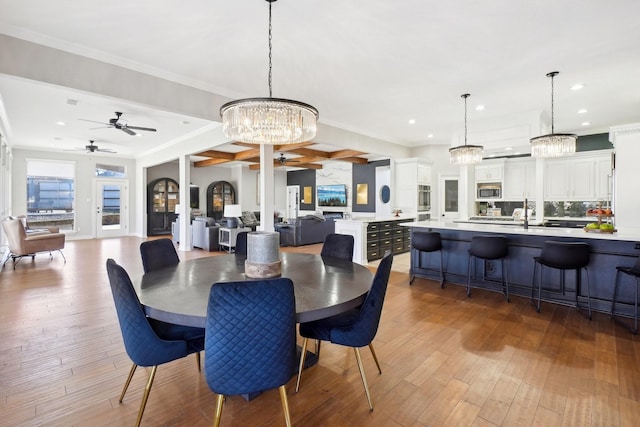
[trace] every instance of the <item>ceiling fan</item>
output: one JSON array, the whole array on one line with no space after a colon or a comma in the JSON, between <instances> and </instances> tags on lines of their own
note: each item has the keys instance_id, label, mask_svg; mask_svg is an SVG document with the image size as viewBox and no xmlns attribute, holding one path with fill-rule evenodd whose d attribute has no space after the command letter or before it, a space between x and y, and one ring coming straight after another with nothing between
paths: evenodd
<instances>
[{"instance_id":1,"label":"ceiling fan","mask_svg":"<svg viewBox=\"0 0 640 427\"><path fill-rule=\"evenodd\" d=\"M283 166L284 166L288 163L299 163L299 161L297 160L286 158L283 153L280 153L280 157L276 160Z\"/></svg>"},{"instance_id":2,"label":"ceiling fan","mask_svg":"<svg viewBox=\"0 0 640 427\"><path fill-rule=\"evenodd\" d=\"M133 126L129 126L121 117L123 113L121 112L115 112L116 117L109 119L108 123L99 122L91 120L83 119L78 119L81 120L95 123L99 123L104 125L107 127L112 127L116 129L121 130L126 133L133 136L138 135L137 131L143 131L156 132L156 128L152 128Z\"/></svg>"},{"instance_id":3,"label":"ceiling fan","mask_svg":"<svg viewBox=\"0 0 640 427\"><path fill-rule=\"evenodd\" d=\"M65 150L66 151L85 151L88 153L100 152L111 153L117 153L116 151L109 149L102 149L100 148L96 145L94 145L95 140L89 140L90 144L85 146L86 147L79 147L71 149Z\"/></svg>"}]
</instances>

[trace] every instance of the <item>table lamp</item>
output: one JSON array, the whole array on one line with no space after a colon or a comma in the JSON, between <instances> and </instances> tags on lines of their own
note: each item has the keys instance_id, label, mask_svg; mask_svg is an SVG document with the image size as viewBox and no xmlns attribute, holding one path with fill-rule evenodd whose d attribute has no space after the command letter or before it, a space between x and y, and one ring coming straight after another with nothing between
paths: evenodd
<instances>
[{"instance_id":1,"label":"table lamp","mask_svg":"<svg viewBox=\"0 0 640 427\"><path fill-rule=\"evenodd\" d=\"M238 228L242 227L243 224L240 218L242 215L241 205L237 204L231 204L229 205L225 205L223 215L226 218L234 218L237 222ZM232 226L229 224L227 225L230 227Z\"/></svg>"}]
</instances>

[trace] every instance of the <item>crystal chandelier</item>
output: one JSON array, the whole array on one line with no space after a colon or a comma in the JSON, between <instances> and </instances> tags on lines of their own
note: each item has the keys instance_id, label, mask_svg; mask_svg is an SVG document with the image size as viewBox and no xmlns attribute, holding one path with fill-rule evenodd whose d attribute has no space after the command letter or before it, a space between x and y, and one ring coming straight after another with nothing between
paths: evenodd
<instances>
[{"instance_id":1,"label":"crystal chandelier","mask_svg":"<svg viewBox=\"0 0 640 427\"><path fill-rule=\"evenodd\" d=\"M464 99L465 104L464 135L464 145L453 147L449 149L450 155L450 164L465 165L478 163L482 161L482 155L483 147L476 145L467 145L467 99L471 94L464 94L460 96Z\"/></svg>"},{"instance_id":2,"label":"crystal chandelier","mask_svg":"<svg viewBox=\"0 0 640 427\"><path fill-rule=\"evenodd\" d=\"M277 0L266 0L269 4L269 28L268 32L269 50L269 61L268 76L269 98L247 98L232 101L223 105L220 109L223 126L223 132L226 137L239 141L256 144L290 144L308 141L315 137L317 128L318 110L309 104L297 101L272 97L272 3Z\"/></svg>"},{"instance_id":3,"label":"crystal chandelier","mask_svg":"<svg viewBox=\"0 0 640 427\"><path fill-rule=\"evenodd\" d=\"M560 72L554 71L545 75L551 78L551 134L543 135L530 139L531 147L531 153L532 157L559 157L573 154L576 150L576 143L577 135L573 134L558 134L554 133L554 77Z\"/></svg>"}]
</instances>

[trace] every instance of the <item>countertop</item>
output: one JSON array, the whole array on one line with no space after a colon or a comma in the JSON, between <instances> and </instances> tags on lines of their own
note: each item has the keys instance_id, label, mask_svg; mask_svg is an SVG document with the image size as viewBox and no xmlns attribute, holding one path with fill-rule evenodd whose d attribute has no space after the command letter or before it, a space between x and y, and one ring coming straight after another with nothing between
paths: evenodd
<instances>
[{"instance_id":1,"label":"countertop","mask_svg":"<svg viewBox=\"0 0 640 427\"><path fill-rule=\"evenodd\" d=\"M416 215L401 214L397 217L393 215L386 216L364 217L353 217L350 219L336 219L336 222L344 221L349 222L355 222L368 223L377 222L394 221L403 220L410 221L416 219Z\"/></svg>"},{"instance_id":2,"label":"countertop","mask_svg":"<svg viewBox=\"0 0 640 427\"><path fill-rule=\"evenodd\" d=\"M529 226L528 230L521 227L504 225L449 222L430 220L425 221L409 222L400 225L411 227L429 228L451 230L469 231L487 233L517 234L522 235L560 237L571 237L583 239L591 239L629 241L636 241L640 242L640 229L619 230L613 233L587 232L580 228L565 228L534 226Z\"/></svg>"}]
</instances>

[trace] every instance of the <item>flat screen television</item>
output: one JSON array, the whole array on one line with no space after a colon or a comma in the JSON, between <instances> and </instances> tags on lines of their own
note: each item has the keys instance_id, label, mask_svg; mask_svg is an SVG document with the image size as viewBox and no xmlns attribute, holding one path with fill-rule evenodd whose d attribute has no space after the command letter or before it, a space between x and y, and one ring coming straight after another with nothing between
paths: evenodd
<instances>
[{"instance_id":1,"label":"flat screen television","mask_svg":"<svg viewBox=\"0 0 640 427\"><path fill-rule=\"evenodd\" d=\"M318 185L317 190L318 206L331 207L347 207L347 202L346 185L342 184L338 184L336 185Z\"/></svg>"}]
</instances>

